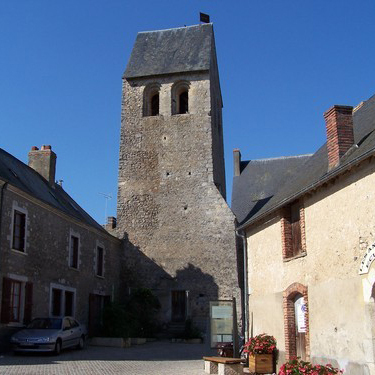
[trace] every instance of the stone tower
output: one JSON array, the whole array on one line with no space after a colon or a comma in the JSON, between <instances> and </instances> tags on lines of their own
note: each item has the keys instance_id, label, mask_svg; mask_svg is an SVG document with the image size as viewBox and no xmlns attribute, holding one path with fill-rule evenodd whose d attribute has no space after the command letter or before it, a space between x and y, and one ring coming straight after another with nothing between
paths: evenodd
<instances>
[{"instance_id":1,"label":"stone tower","mask_svg":"<svg viewBox=\"0 0 375 375\"><path fill-rule=\"evenodd\" d=\"M154 290L162 304L160 318L163 323L183 322L189 317L203 330L207 330L209 318L209 301L238 297L235 244L234 217L226 202L222 117L222 104L212 23L194 26L158 31L138 33L123 79L117 222L118 236L127 236L132 245L128 251L129 266L135 276L134 285L141 284Z\"/></svg>"}]
</instances>

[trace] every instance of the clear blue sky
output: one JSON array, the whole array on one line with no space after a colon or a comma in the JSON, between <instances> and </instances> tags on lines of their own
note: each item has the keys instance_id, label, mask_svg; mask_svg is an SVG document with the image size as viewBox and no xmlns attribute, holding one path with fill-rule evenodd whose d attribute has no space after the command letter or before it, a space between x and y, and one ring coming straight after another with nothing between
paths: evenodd
<instances>
[{"instance_id":1,"label":"clear blue sky","mask_svg":"<svg viewBox=\"0 0 375 375\"><path fill-rule=\"evenodd\" d=\"M56 179L64 179L64 187L72 197L96 219L103 224L105 201L99 192L110 193L113 197L108 206L108 215L116 215L116 206L121 94L121 78L138 31L155 30L197 24L200 11L210 14L214 26L224 106L224 129L227 187L231 192L233 148L240 148L244 160L309 153L314 152L325 140L323 112L334 104L355 105L375 94L375 55L374 46L375 24L375 0L301 0L183 0L179 1L149 0L0 0L0 146L27 164L27 153L33 145L51 144L58 157Z\"/></svg>"}]
</instances>

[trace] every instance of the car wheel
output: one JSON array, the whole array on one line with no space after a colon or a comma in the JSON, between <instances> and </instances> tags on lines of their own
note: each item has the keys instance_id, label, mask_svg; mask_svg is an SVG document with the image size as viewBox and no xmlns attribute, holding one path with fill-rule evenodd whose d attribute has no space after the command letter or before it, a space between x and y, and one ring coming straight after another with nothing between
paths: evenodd
<instances>
[{"instance_id":1,"label":"car wheel","mask_svg":"<svg viewBox=\"0 0 375 375\"><path fill-rule=\"evenodd\" d=\"M82 350L84 347L84 336L81 336L79 340L79 342L77 346L77 350L78 349Z\"/></svg>"},{"instance_id":2,"label":"car wheel","mask_svg":"<svg viewBox=\"0 0 375 375\"><path fill-rule=\"evenodd\" d=\"M54 351L56 355L59 355L61 352L61 340L57 340L55 346L55 351Z\"/></svg>"}]
</instances>

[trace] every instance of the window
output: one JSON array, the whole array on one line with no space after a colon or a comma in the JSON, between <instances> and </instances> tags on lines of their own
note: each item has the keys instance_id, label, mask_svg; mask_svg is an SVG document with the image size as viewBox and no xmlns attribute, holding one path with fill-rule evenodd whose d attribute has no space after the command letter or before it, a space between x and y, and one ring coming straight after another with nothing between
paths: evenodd
<instances>
[{"instance_id":1,"label":"window","mask_svg":"<svg viewBox=\"0 0 375 375\"><path fill-rule=\"evenodd\" d=\"M74 316L75 312L75 289L70 287L65 286L56 284L51 284L50 291L50 315L54 317L69 316Z\"/></svg>"},{"instance_id":2,"label":"window","mask_svg":"<svg viewBox=\"0 0 375 375\"><path fill-rule=\"evenodd\" d=\"M103 247L97 246L96 259L96 275L102 277L103 277L104 273L104 251Z\"/></svg>"},{"instance_id":3,"label":"window","mask_svg":"<svg viewBox=\"0 0 375 375\"><path fill-rule=\"evenodd\" d=\"M27 323L31 321L32 309L32 298L33 284L26 281L28 279L22 276L18 281L18 279L3 277L1 312L1 323Z\"/></svg>"},{"instance_id":4,"label":"window","mask_svg":"<svg viewBox=\"0 0 375 375\"><path fill-rule=\"evenodd\" d=\"M61 316L61 312L62 296L62 290L53 288L52 291L52 315L55 316Z\"/></svg>"},{"instance_id":5,"label":"window","mask_svg":"<svg viewBox=\"0 0 375 375\"><path fill-rule=\"evenodd\" d=\"M153 95L151 99L151 116L155 116L159 115L159 95L158 93L154 95Z\"/></svg>"},{"instance_id":6,"label":"window","mask_svg":"<svg viewBox=\"0 0 375 375\"><path fill-rule=\"evenodd\" d=\"M17 210L14 210L13 223L13 229L12 248L19 251L24 252L25 252L25 239L26 229L25 231L26 225L26 214L21 212Z\"/></svg>"},{"instance_id":7,"label":"window","mask_svg":"<svg viewBox=\"0 0 375 375\"><path fill-rule=\"evenodd\" d=\"M183 91L179 96L179 114L183 114L188 113L188 93L187 91Z\"/></svg>"},{"instance_id":8,"label":"window","mask_svg":"<svg viewBox=\"0 0 375 375\"><path fill-rule=\"evenodd\" d=\"M70 244L69 264L69 266L72 268L78 269L79 251L79 238L73 235L71 235Z\"/></svg>"},{"instance_id":9,"label":"window","mask_svg":"<svg viewBox=\"0 0 375 375\"><path fill-rule=\"evenodd\" d=\"M172 90L171 94L172 100L172 115L179 114L185 114L189 112L189 89L190 85L189 82L185 81L179 81L172 86Z\"/></svg>"},{"instance_id":10,"label":"window","mask_svg":"<svg viewBox=\"0 0 375 375\"><path fill-rule=\"evenodd\" d=\"M143 116L158 116L159 114L160 88L160 84L156 83L152 83L152 84L147 85L144 90L143 97Z\"/></svg>"},{"instance_id":11,"label":"window","mask_svg":"<svg viewBox=\"0 0 375 375\"><path fill-rule=\"evenodd\" d=\"M296 201L291 204L285 207L284 207L281 220L282 232L283 258L286 259L295 257L306 253L305 238L305 233L304 229L305 225L304 218L304 208L301 201Z\"/></svg>"},{"instance_id":12,"label":"window","mask_svg":"<svg viewBox=\"0 0 375 375\"><path fill-rule=\"evenodd\" d=\"M74 297L74 293L69 291L65 291L65 315L71 316L73 315Z\"/></svg>"},{"instance_id":13,"label":"window","mask_svg":"<svg viewBox=\"0 0 375 375\"><path fill-rule=\"evenodd\" d=\"M19 322L20 320L20 315L21 295L21 282L17 281L12 281L11 285L10 302L10 321L15 322Z\"/></svg>"}]
</instances>

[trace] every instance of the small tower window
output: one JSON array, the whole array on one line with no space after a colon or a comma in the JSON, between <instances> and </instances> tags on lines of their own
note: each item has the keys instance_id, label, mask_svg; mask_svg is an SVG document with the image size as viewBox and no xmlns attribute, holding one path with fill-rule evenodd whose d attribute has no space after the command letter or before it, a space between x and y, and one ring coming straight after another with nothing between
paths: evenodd
<instances>
[{"instance_id":1,"label":"small tower window","mask_svg":"<svg viewBox=\"0 0 375 375\"><path fill-rule=\"evenodd\" d=\"M151 99L151 116L155 116L159 115L159 93L155 94L154 94Z\"/></svg>"},{"instance_id":2,"label":"small tower window","mask_svg":"<svg viewBox=\"0 0 375 375\"><path fill-rule=\"evenodd\" d=\"M172 115L179 114L187 114L189 111L189 89L190 85L189 82L185 81L179 81L172 86L172 90L171 94L172 100Z\"/></svg>"},{"instance_id":3,"label":"small tower window","mask_svg":"<svg viewBox=\"0 0 375 375\"><path fill-rule=\"evenodd\" d=\"M179 95L179 114L183 114L188 113L188 93L186 90Z\"/></svg>"},{"instance_id":4,"label":"small tower window","mask_svg":"<svg viewBox=\"0 0 375 375\"><path fill-rule=\"evenodd\" d=\"M159 114L159 109L160 105L159 102L160 94L159 96L160 88L160 84L154 83L149 85L144 89L143 102L143 116L158 116Z\"/></svg>"}]
</instances>

